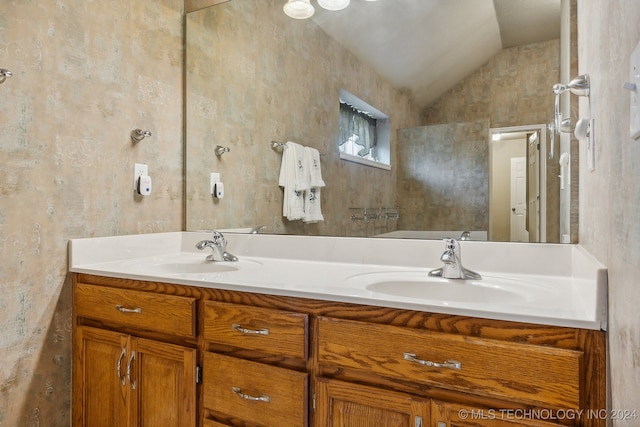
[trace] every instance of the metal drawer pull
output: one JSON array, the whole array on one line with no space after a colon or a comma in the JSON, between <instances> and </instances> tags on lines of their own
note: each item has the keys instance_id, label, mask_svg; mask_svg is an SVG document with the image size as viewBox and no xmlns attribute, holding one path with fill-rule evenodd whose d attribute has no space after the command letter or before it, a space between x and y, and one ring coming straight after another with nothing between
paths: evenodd
<instances>
[{"instance_id":1,"label":"metal drawer pull","mask_svg":"<svg viewBox=\"0 0 640 427\"><path fill-rule=\"evenodd\" d=\"M121 382L123 386L125 385L126 381L126 376L122 374L121 370L122 366L122 361L123 359L126 354L126 349L122 347L122 351L118 359L116 367L117 375Z\"/></svg>"},{"instance_id":2,"label":"metal drawer pull","mask_svg":"<svg viewBox=\"0 0 640 427\"><path fill-rule=\"evenodd\" d=\"M232 392L234 393L241 398L245 400L253 401L257 401L270 402L270 397L266 395L262 395L257 397L253 396L243 393L241 389L238 387L232 387Z\"/></svg>"},{"instance_id":3,"label":"metal drawer pull","mask_svg":"<svg viewBox=\"0 0 640 427\"><path fill-rule=\"evenodd\" d=\"M138 307L138 308L131 309L124 307L120 305L117 305L115 306L117 310L123 313L141 313L142 309Z\"/></svg>"},{"instance_id":4,"label":"metal drawer pull","mask_svg":"<svg viewBox=\"0 0 640 427\"><path fill-rule=\"evenodd\" d=\"M269 329L264 328L266 329L255 330L243 328L241 325L237 324L232 324L232 328L235 330L244 334L259 335L269 335Z\"/></svg>"},{"instance_id":5,"label":"metal drawer pull","mask_svg":"<svg viewBox=\"0 0 640 427\"><path fill-rule=\"evenodd\" d=\"M136 381L131 379L131 367L132 363L135 359L136 355L136 353L134 350L131 354L130 358L127 365L127 377L131 385L131 387L134 391L136 388Z\"/></svg>"},{"instance_id":6,"label":"metal drawer pull","mask_svg":"<svg viewBox=\"0 0 640 427\"><path fill-rule=\"evenodd\" d=\"M448 360L444 362L435 362L426 360L422 360L417 358L416 354L410 353L404 353L404 360L414 362L424 366L430 367L441 368L446 368L458 370L461 370L461 362L456 361L452 360Z\"/></svg>"}]
</instances>

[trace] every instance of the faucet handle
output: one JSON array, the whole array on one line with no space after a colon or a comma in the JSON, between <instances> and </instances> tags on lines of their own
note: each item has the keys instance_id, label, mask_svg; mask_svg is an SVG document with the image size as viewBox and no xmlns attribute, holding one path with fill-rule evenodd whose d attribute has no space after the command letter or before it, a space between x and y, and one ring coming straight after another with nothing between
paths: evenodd
<instances>
[{"instance_id":1,"label":"faucet handle","mask_svg":"<svg viewBox=\"0 0 640 427\"><path fill-rule=\"evenodd\" d=\"M226 246L226 240L221 232L214 230L212 233L212 238L214 243Z\"/></svg>"},{"instance_id":2,"label":"faucet handle","mask_svg":"<svg viewBox=\"0 0 640 427\"><path fill-rule=\"evenodd\" d=\"M446 248L449 251L455 251L458 244L457 240L453 238L446 238L442 240L445 242Z\"/></svg>"}]
</instances>

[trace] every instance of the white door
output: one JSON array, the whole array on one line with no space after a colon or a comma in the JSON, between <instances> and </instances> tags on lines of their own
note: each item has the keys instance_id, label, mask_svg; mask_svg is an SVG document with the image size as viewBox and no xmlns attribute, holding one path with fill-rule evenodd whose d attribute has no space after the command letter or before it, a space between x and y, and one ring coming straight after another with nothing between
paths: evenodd
<instances>
[{"instance_id":1,"label":"white door","mask_svg":"<svg viewBox=\"0 0 640 427\"><path fill-rule=\"evenodd\" d=\"M528 141L528 146L527 153L528 157L527 184L528 189L527 194L528 213L527 224L527 228L529 232L529 242L540 242L540 192L539 171L538 160L540 156L539 131L529 134Z\"/></svg>"},{"instance_id":2,"label":"white door","mask_svg":"<svg viewBox=\"0 0 640 427\"><path fill-rule=\"evenodd\" d=\"M527 208L527 173L526 169L527 161L526 157L511 158L511 178L510 182L511 196L510 195L511 203L510 240L516 242L529 242L528 232L526 228Z\"/></svg>"}]
</instances>

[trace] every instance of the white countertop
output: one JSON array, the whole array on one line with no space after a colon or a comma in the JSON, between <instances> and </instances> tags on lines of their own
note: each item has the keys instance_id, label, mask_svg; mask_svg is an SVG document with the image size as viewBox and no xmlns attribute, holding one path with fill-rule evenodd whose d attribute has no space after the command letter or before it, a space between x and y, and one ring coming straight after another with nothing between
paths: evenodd
<instances>
[{"instance_id":1,"label":"white countertop","mask_svg":"<svg viewBox=\"0 0 640 427\"><path fill-rule=\"evenodd\" d=\"M211 264L204 261L210 250L198 251L194 244L200 240L210 238L210 234L197 232L178 232L70 240L70 271L102 276L157 281L202 287L344 302L538 324L606 330L607 270L578 245L519 244L462 241L462 264L483 275L483 280L477 283L439 279L447 295L462 290L459 298L433 298L423 292L419 298L402 295L402 282L396 287L395 280L419 280L431 270L441 266L439 258L445 246L439 241L232 234L227 232L228 251L239 257L239 263L214 263L216 269L229 267L231 271L205 272ZM394 282L385 293L374 290L373 282Z\"/></svg>"}]
</instances>

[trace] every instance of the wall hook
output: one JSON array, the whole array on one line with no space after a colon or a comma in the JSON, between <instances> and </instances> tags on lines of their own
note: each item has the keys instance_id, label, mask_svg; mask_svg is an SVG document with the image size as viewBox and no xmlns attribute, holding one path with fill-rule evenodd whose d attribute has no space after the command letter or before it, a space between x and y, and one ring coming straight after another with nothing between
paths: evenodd
<instances>
[{"instance_id":1,"label":"wall hook","mask_svg":"<svg viewBox=\"0 0 640 427\"><path fill-rule=\"evenodd\" d=\"M214 151L216 155L216 156L220 157L225 153L230 151L230 148L228 147L224 147L220 145L217 145Z\"/></svg>"},{"instance_id":2,"label":"wall hook","mask_svg":"<svg viewBox=\"0 0 640 427\"><path fill-rule=\"evenodd\" d=\"M136 129L131 132L131 138L134 143L136 143L142 141L145 137L149 137L153 134L149 131L143 131L140 129Z\"/></svg>"},{"instance_id":3,"label":"wall hook","mask_svg":"<svg viewBox=\"0 0 640 427\"><path fill-rule=\"evenodd\" d=\"M6 69L1 69L0 67L0 84L4 83L4 81L8 78L12 77L12 73L10 70Z\"/></svg>"}]
</instances>

